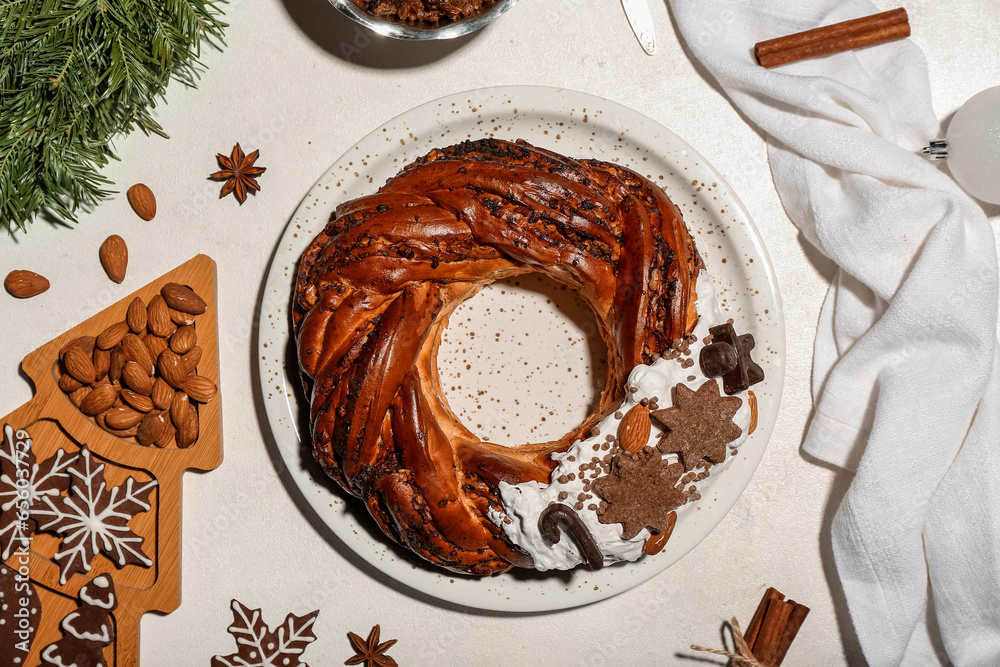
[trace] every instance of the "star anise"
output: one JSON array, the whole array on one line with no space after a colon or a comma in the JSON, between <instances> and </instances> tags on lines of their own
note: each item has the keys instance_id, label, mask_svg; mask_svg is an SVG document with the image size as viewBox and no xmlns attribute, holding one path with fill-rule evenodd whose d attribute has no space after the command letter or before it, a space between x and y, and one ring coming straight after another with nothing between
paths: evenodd
<instances>
[{"instance_id":1,"label":"star anise","mask_svg":"<svg viewBox=\"0 0 1000 667\"><path fill-rule=\"evenodd\" d=\"M380 627L377 623L372 629L367 638L363 640L360 636L352 632L348 632L348 638L357 654L345 661L344 665L362 665L366 667L397 667L397 661L384 653L398 641L394 639L379 644L380 632Z\"/></svg>"},{"instance_id":2,"label":"star anise","mask_svg":"<svg viewBox=\"0 0 1000 667\"><path fill-rule=\"evenodd\" d=\"M222 154L217 154L217 159L223 169L210 175L209 179L226 181L220 192L220 199L233 192L240 205L246 200L248 190L260 191L260 187L255 179L266 171L266 167L257 167L253 166L259 155L259 150L255 150L248 155L244 154L238 142L234 147L230 158Z\"/></svg>"}]
</instances>

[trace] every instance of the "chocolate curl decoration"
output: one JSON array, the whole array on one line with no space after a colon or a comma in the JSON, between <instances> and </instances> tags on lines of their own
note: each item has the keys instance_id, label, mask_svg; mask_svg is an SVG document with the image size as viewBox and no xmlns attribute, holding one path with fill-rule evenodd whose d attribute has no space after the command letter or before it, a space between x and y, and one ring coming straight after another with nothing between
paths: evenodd
<instances>
[{"instance_id":1,"label":"chocolate curl decoration","mask_svg":"<svg viewBox=\"0 0 1000 667\"><path fill-rule=\"evenodd\" d=\"M559 543L561 537L560 530L569 534L580 550L584 563L594 570L600 570L604 564L603 554L588 529L579 516L573 509L566 505L558 503L553 503L546 507L539 515L538 526L540 533L553 544Z\"/></svg>"}]
</instances>

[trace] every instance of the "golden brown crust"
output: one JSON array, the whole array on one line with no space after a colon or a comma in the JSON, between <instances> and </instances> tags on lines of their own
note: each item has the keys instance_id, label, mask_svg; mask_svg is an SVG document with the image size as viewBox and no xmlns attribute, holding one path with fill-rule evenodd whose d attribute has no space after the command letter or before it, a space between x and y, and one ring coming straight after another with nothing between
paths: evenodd
<instances>
[{"instance_id":1,"label":"golden brown crust","mask_svg":"<svg viewBox=\"0 0 1000 667\"><path fill-rule=\"evenodd\" d=\"M487 514L500 506L497 483L546 482L554 465L549 455L565 449L622 399L624 380L635 365L648 362L695 327L694 280L703 264L677 209L657 186L630 170L604 162L575 160L522 143L487 139L435 150L410 165L375 194L342 204L302 256L295 289L293 314L301 373L310 401L314 454L326 472L365 504L384 532L428 560L462 573L493 574L517 565L530 566L530 559L509 543ZM511 448L480 441L450 411L437 384L435 360L440 333L454 307L497 278L539 271L576 290L595 314L609 353L608 379L597 410L581 426L557 441Z\"/></svg>"}]
</instances>

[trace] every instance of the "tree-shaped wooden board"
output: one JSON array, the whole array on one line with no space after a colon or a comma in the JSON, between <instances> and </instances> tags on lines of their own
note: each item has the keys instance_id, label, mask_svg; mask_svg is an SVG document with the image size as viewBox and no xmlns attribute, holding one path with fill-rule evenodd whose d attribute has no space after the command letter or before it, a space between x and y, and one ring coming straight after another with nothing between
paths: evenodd
<instances>
[{"instance_id":1,"label":"tree-shaped wooden board","mask_svg":"<svg viewBox=\"0 0 1000 667\"><path fill-rule=\"evenodd\" d=\"M180 604L180 520L183 471L215 469L222 461L215 272L215 263L201 254L32 352L21 365L36 387L32 400L0 420L0 556L0 661L12 665L137 665L139 618L148 611L171 612Z\"/></svg>"}]
</instances>

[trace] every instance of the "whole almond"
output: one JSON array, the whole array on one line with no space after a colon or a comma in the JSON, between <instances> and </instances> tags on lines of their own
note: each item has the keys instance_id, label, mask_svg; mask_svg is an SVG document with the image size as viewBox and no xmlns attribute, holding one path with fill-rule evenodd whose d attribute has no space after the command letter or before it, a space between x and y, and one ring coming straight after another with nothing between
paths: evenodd
<instances>
[{"instance_id":1,"label":"whole almond","mask_svg":"<svg viewBox=\"0 0 1000 667\"><path fill-rule=\"evenodd\" d=\"M96 371L90 353L85 352L82 347L72 347L67 349L63 357L63 363L67 372L75 379L82 384L89 384L94 382L96 378Z\"/></svg>"},{"instance_id":2,"label":"whole almond","mask_svg":"<svg viewBox=\"0 0 1000 667\"><path fill-rule=\"evenodd\" d=\"M118 345L129 331L129 327L127 323L123 321L111 325L102 332L96 339L96 347L102 350L109 350Z\"/></svg>"},{"instance_id":3,"label":"whole almond","mask_svg":"<svg viewBox=\"0 0 1000 667\"><path fill-rule=\"evenodd\" d=\"M180 356L171 350L167 349L160 354L157 361L157 366L160 376L170 385L176 389L181 389L188 376L187 370Z\"/></svg>"},{"instance_id":4,"label":"whole almond","mask_svg":"<svg viewBox=\"0 0 1000 667\"><path fill-rule=\"evenodd\" d=\"M123 338L121 345L127 360L137 363L146 373L147 375L151 375L155 372L154 359L150 354L148 349L141 339L137 335L129 333Z\"/></svg>"},{"instance_id":5,"label":"whole almond","mask_svg":"<svg viewBox=\"0 0 1000 667\"><path fill-rule=\"evenodd\" d=\"M169 343L169 348L181 356L186 353L196 344L197 336L194 327L190 325L179 327L171 336Z\"/></svg>"},{"instance_id":6,"label":"whole almond","mask_svg":"<svg viewBox=\"0 0 1000 667\"><path fill-rule=\"evenodd\" d=\"M146 334L142 339L153 358L158 358L159 354L169 348L168 339L150 334Z\"/></svg>"},{"instance_id":7,"label":"whole almond","mask_svg":"<svg viewBox=\"0 0 1000 667\"><path fill-rule=\"evenodd\" d=\"M156 378L151 393L151 399L154 405L157 409L164 410L171 406L174 393L173 388L169 386L163 378Z\"/></svg>"},{"instance_id":8,"label":"whole almond","mask_svg":"<svg viewBox=\"0 0 1000 667\"><path fill-rule=\"evenodd\" d=\"M199 345L195 344L188 352L183 355L182 359L188 373L194 373L203 356L203 350Z\"/></svg>"},{"instance_id":9,"label":"whole almond","mask_svg":"<svg viewBox=\"0 0 1000 667\"><path fill-rule=\"evenodd\" d=\"M141 334L146 332L147 322L147 307L141 298L137 296L129 304L126 315L126 321L131 331L136 334Z\"/></svg>"},{"instance_id":10,"label":"whole almond","mask_svg":"<svg viewBox=\"0 0 1000 667\"><path fill-rule=\"evenodd\" d=\"M79 408L83 400L92 390L90 386L81 386L81 387L73 391L68 395L71 402L75 407Z\"/></svg>"},{"instance_id":11,"label":"whole almond","mask_svg":"<svg viewBox=\"0 0 1000 667\"><path fill-rule=\"evenodd\" d=\"M105 411L112 407L118 395L118 388L110 384L101 384L95 386L91 392L83 399L79 407L81 411L88 415L96 415Z\"/></svg>"},{"instance_id":12,"label":"whole almond","mask_svg":"<svg viewBox=\"0 0 1000 667\"><path fill-rule=\"evenodd\" d=\"M107 432L118 437L125 438L135 435L136 428L134 425L125 429L116 429L111 427L107 422L107 418L116 408L117 406L106 411L94 416L93 418L100 427Z\"/></svg>"},{"instance_id":13,"label":"whole almond","mask_svg":"<svg viewBox=\"0 0 1000 667\"><path fill-rule=\"evenodd\" d=\"M105 415L105 424L112 429L119 430L123 430L138 425L145 415L129 407L112 407Z\"/></svg>"},{"instance_id":14,"label":"whole almond","mask_svg":"<svg viewBox=\"0 0 1000 667\"><path fill-rule=\"evenodd\" d=\"M50 286L49 281L44 277L31 271L25 270L14 270L7 275L4 281L4 286L9 293L16 298L23 299L34 297L48 290Z\"/></svg>"},{"instance_id":15,"label":"whole almond","mask_svg":"<svg viewBox=\"0 0 1000 667\"><path fill-rule=\"evenodd\" d=\"M122 372L122 381L127 387L140 394L145 395L150 395L153 387L153 378L147 373L143 369L140 365L132 361L128 361L124 366Z\"/></svg>"},{"instance_id":16,"label":"whole almond","mask_svg":"<svg viewBox=\"0 0 1000 667\"><path fill-rule=\"evenodd\" d=\"M131 186L127 191L127 198L134 212L142 219L148 221L154 219L156 212L156 205L155 196L148 186L142 183L138 183Z\"/></svg>"},{"instance_id":17,"label":"whole almond","mask_svg":"<svg viewBox=\"0 0 1000 667\"><path fill-rule=\"evenodd\" d=\"M187 393L191 400L204 404L209 402L217 395L217 387L213 382L204 376L194 375L189 375L181 388Z\"/></svg>"},{"instance_id":18,"label":"whole almond","mask_svg":"<svg viewBox=\"0 0 1000 667\"><path fill-rule=\"evenodd\" d=\"M92 352L95 346L96 338L93 336L84 336L75 338L67 342L60 350L59 355L60 359L64 358L65 354L70 348L77 347L81 349L89 356Z\"/></svg>"},{"instance_id":19,"label":"whole almond","mask_svg":"<svg viewBox=\"0 0 1000 667\"><path fill-rule=\"evenodd\" d=\"M147 307L147 325L150 332L156 336L165 337L171 334L176 327L170 318L168 308L166 302L160 295L156 295L152 299Z\"/></svg>"},{"instance_id":20,"label":"whole almond","mask_svg":"<svg viewBox=\"0 0 1000 667\"><path fill-rule=\"evenodd\" d=\"M102 266L109 279L116 283L122 283L126 275L128 260L128 248L123 238L116 233L107 237L99 248L99 259Z\"/></svg>"},{"instance_id":21,"label":"whole almond","mask_svg":"<svg viewBox=\"0 0 1000 667\"><path fill-rule=\"evenodd\" d=\"M58 382L59 388L65 393L70 393L86 385L84 385L67 373L64 373L60 378Z\"/></svg>"},{"instance_id":22,"label":"whole almond","mask_svg":"<svg viewBox=\"0 0 1000 667\"><path fill-rule=\"evenodd\" d=\"M108 373L108 378L112 383L116 383L120 381L122 370L126 361L125 353L120 345L114 348L111 352L111 356Z\"/></svg>"},{"instance_id":23,"label":"whole almond","mask_svg":"<svg viewBox=\"0 0 1000 667\"><path fill-rule=\"evenodd\" d=\"M629 410L619 423L617 435L619 444L624 450L635 453L641 450L645 447L651 433L651 421L649 415L649 410L645 405L639 404Z\"/></svg>"},{"instance_id":24,"label":"whole almond","mask_svg":"<svg viewBox=\"0 0 1000 667\"><path fill-rule=\"evenodd\" d=\"M107 432L121 438L126 438L135 437L137 430L137 426L133 426L122 430L113 429L105 422L101 427Z\"/></svg>"},{"instance_id":25,"label":"whole almond","mask_svg":"<svg viewBox=\"0 0 1000 667\"><path fill-rule=\"evenodd\" d=\"M183 391L178 391L174 394L170 409L170 417L175 427L179 428L186 421L188 411L192 409L188 396Z\"/></svg>"},{"instance_id":26,"label":"whole almond","mask_svg":"<svg viewBox=\"0 0 1000 667\"><path fill-rule=\"evenodd\" d=\"M172 423L163 415L165 421L164 426L159 435L154 441L154 445L161 448L168 447L175 442L176 430Z\"/></svg>"},{"instance_id":27,"label":"whole almond","mask_svg":"<svg viewBox=\"0 0 1000 667\"><path fill-rule=\"evenodd\" d=\"M177 435L176 433L177 445L180 448L187 448L194 444L198 437L199 429L199 423L197 411L195 407L191 406L187 413L185 421L177 427Z\"/></svg>"},{"instance_id":28,"label":"whole almond","mask_svg":"<svg viewBox=\"0 0 1000 667\"><path fill-rule=\"evenodd\" d=\"M153 444L159 447L168 447L173 444L177 436L177 430L167 419L167 424L160 433L160 437L153 441Z\"/></svg>"},{"instance_id":29,"label":"whole almond","mask_svg":"<svg viewBox=\"0 0 1000 667\"><path fill-rule=\"evenodd\" d=\"M135 392L127 388L121 391L121 398L127 405L136 410L143 413L152 412L155 406L150 396L145 395Z\"/></svg>"},{"instance_id":30,"label":"whole almond","mask_svg":"<svg viewBox=\"0 0 1000 667\"><path fill-rule=\"evenodd\" d=\"M171 320L179 327L193 324L195 320L195 316L191 314L182 312L168 307L168 310Z\"/></svg>"},{"instance_id":31,"label":"whole almond","mask_svg":"<svg viewBox=\"0 0 1000 667\"><path fill-rule=\"evenodd\" d=\"M670 538L676 523L676 512L670 512L667 517L666 525L664 529L657 533L651 535L646 541L644 545L644 552L648 555L654 555L660 552L664 547Z\"/></svg>"},{"instance_id":32,"label":"whole almond","mask_svg":"<svg viewBox=\"0 0 1000 667\"><path fill-rule=\"evenodd\" d=\"M92 355L92 359L95 370L95 379L99 380L107 377L110 367L110 363L111 355L110 351L101 349L95 347Z\"/></svg>"},{"instance_id":33,"label":"whole almond","mask_svg":"<svg viewBox=\"0 0 1000 667\"><path fill-rule=\"evenodd\" d=\"M168 283L161 288L161 294L169 307L181 312L196 315L204 313L207 308L207 304L189 287L175 283Z\"/></svg>"},{"instance_id":34,"label":"whole almond","mask_svg":"<svg viewBox=\"0 0 1000 667\"><path fill-rule=\"evenodd\" d=\"M162 431L166 429L167 425L163 413L149 413L141 419L138 425L136 435L136 440L143 445L152 445L157 439L161 437Z\"/></svg>"}]
</instances>

